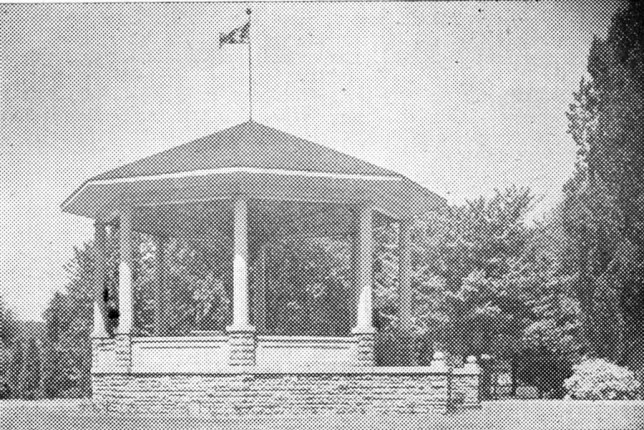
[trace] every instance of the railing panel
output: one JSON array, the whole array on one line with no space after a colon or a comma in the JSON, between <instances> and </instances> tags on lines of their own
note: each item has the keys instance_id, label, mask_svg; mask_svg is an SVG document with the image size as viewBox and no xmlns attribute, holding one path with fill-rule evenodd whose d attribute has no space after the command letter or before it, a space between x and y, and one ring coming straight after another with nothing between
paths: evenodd
<instances>
[{"instance_id":1,"label":"railing panel","mask_svg":"<svg viewBox=\"0 0 644 430\"><path fill-rule=\"evenodd\" d=\"M259 336L257 339L256 362L258 366L287 369L293 367L343 366L351 365L354 361L355 343L354 338L322 337Z\"/></svg>"},{"instance_id":2,"label":"railing panel","mask_svg":"<svg viewBox=\"0 0 644 430\"><path fill-rule=\"evenodd\" d=\"M186 373L213 372L226 366L228 361L228 345L226 336L219 336L215 337L150 337L132 338L132 371L140 373Z\"/></svg>"}]
</instances>

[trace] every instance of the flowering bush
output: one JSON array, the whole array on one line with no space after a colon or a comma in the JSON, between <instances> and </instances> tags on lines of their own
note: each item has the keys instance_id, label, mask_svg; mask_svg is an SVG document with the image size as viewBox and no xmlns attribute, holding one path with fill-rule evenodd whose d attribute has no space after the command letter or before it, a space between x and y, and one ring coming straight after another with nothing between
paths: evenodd
<instances>
[{"instance_id":1,"label":"flowering bush","mask_svg":"<svg viewBox=\"0 0 644 430\"><path fill-rule=\"evenodd\" d=\"M640 384L636 379L633 373L628 369L602 359L587 359L580 364L573 366L573 375L564 381L564 387L568 393L566 398L574 399L597 400L638 399Z\"/></svg>"}]
</instances>

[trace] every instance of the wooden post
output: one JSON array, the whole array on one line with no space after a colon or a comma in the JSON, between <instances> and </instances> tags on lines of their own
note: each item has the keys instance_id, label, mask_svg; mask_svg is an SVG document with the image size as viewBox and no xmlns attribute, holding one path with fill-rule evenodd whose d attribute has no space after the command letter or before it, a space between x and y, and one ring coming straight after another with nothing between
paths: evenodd
<instances>
[{"instance_id":1,"label":"wooden post","mask_svg":"<svg viewBox=\"0 0 644 430\"><path fill-rule=\"evenodd\" d=\"M167 334L166 316L165 307L165 245L167 242L167 238L160 236L155 239L156 245L156 276L154 304L154 332L155 336L162 336Z\"/></svg>"},{"instance_id":2,"label":"wooden post","mask_svg":"<svg viewBox=\"0 0 644 430\"><path fill-rule=\"evenodd\" d=\"M120 238L119 286L119 323L117 333L122 334L129 334L132 329L132 314L133 308L132 304L133 300L132 281L131 234L131 211L128 209L123 209L120 214L119 224Z\"/></svg>"},{"instance_id":3,"label":"wooden post","mask_svg":"<svg viewBox=\"0 0 644 430\"><path fill-rule=\"evenodd\" d=\"M105 338L110 336L106 327L109 327L107 319L105 303L103 301L103 293L105 274L105 254L106 232L105 224L97 220L94 225L95 227L95 262L94 285L93 327L91 338Z\"/></svg>"}]
</instances>

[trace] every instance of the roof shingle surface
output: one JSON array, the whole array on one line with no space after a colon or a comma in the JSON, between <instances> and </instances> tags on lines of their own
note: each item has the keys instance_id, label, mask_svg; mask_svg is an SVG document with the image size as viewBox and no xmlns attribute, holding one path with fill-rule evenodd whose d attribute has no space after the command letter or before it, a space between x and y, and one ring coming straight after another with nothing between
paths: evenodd
<instances>
[{"instance_id":1,"label":"roof shingle surface","mask_svg":"<svg viewBox=\"0 0 644 430\"><path fill-rule=\"evenodd\" d=\"M275 169L343 174L386 176L402 176L394 172L320 145L258 123L249 121L212 134L120 167L97 176L90 180L106 180L120 178L128 178L224 168L239 167L265 169Z\"/></svg>"}]
</instances>

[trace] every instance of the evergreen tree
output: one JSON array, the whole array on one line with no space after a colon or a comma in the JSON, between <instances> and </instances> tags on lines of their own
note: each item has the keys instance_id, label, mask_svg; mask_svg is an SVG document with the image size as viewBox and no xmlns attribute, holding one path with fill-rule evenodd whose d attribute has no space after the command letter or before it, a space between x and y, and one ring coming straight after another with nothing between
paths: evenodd
<instances>
[{"instance_id":1,"label":"evergreen tree","mask_svg":"<svg viewBox=\"0 0 644 430\"><path fill-rule=\"evenodd\" d=\"M644 203L644 81L644 7L641 2L632 1L613 17L606 39L594 38L588 60L588 71L591 77L590 81L583 80L568 113L570 131L578 147L578 161L574 175L564 188L565 198L561 208L562 220L570 242L569 269L576 278L576 293L583 314L584 332L593 354L618 362L638 365L638 351L644 353L644 339L641 328L644 323Z\"/></svg>"}]
</instances>

